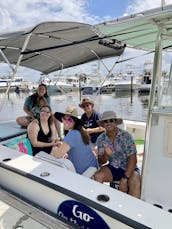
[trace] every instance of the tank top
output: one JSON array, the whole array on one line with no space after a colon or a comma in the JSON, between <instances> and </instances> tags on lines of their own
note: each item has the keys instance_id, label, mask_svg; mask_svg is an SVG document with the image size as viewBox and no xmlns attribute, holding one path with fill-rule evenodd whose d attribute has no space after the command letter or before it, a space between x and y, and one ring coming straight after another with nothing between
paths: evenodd
<instances>
[{"instance_id":1,"label":"tank top","mask_svg":"<svg viewBox=\"0 0 172 229\"><path fill-rule=\"evenodd\" d=\"M50 125L48 122L49 130L49 131L46 135L44 132L42 128L40 120L38 120L40 129L38 133L38 135L37 140L43 142L47 143L51 142L51 134L52 136ZM51 150L52 150L52 146L48 147L36 147L32 146L33 154L34 157L38 152L43 151L49 154L50 154Z\"/></svg>"}]
</instances>

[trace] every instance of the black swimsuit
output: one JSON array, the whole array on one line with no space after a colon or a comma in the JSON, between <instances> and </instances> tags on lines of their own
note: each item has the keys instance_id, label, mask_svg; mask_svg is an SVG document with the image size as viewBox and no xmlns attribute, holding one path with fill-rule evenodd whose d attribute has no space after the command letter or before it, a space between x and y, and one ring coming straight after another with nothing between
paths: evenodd
<instances>
[{"instance_id":1,"label":"black swimsuit","mask_svg":"<svg viewBox=\"0 0 172 229\"><path fill-rule=\"evenodd\" d=\"M40 120L37 121L39 121L39 125L40 129L38 133L38 137L37 140L43 142L47 143L51 142L51 134L52 136L50 125L49 123L49 132L46 134L44 133L41 125ZM50 154L51 150L52 150L52 146L48 147L33 147L32 145L33 155L34 157L38 152L43 151L49 154Z\"/></svg>"}]
</instances>

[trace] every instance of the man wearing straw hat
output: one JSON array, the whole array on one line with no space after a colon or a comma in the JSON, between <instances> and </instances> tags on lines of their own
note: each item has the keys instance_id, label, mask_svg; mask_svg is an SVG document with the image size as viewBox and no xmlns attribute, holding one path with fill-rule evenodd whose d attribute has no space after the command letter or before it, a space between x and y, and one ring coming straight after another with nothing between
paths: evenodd
<instances>
[{"instance_id":1,"label":"man wearing straw hat","mask_svg":"<svg viewBox=\"0 0 172 229\"><path fill-rule=\"evenodd\" d=\"M98 159L100 164L103 164L101 168L95 173L94 178L97 181L102 182L100 183L106 182L119 181L119 190L127 193L135 197L140 198L140 177L139 170L137 167L136 147L133 139L131 135L126 131L119 128L118 125L122 124L123 120L121 118L117 118L116 113L112 111L105 111L102 115L102 119L98 121L99 125L105 128L105 132L100 135L97 140L98 152Z\"/></svg>"}]
</instances>

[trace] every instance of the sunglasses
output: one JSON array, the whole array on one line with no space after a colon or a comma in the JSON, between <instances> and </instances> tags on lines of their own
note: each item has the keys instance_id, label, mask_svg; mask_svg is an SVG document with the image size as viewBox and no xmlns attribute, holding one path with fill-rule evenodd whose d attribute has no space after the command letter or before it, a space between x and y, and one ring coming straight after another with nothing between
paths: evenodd
<instances>
[{"instance_id":1,"label":"sunglasses","mask_svg":"<svg viewBox=\"0 0 172 229\"><path fill-rule=\"evenodd\" d=\"M73 123L73 119L71 118L64 118L63 116L62 121L64 122Z\"/></svg>"},{"instance_id":2,"label":"sunglasses","mask_svg":"<svg viewBox=\"0 0 172 229\"><path fill-rule=\"evenodd\" d=\"M42 110L39 112L44 113L48 114L52 112L49 111Z\"/></svg>"},{"instance_id":3,"label":"sunglasses","mask_svg":"<svg viewBox=\"0 0 172 229\"><path fill-rule=\"evenodd\" d=\"M88 107L91 105L88 103L84 103L86 104L83 104L82 108L83 106L83 108Z\"/></svg>"},{"instance_id":4,"label":"sunglasses","mask_svg":"<svg viewBox=\"0 0 172 229\"><path fill-rule=\"evenodd\" d=\"M107 119L109 120L105 120L102 122L107 123L112 123L116 121L116 119Z\"/></svg>"}]
</instances>

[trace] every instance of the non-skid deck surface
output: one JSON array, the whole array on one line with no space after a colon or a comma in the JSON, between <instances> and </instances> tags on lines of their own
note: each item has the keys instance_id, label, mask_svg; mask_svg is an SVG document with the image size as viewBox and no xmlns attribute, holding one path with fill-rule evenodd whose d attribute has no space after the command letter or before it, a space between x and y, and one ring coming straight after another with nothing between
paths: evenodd
<instances>
[{"instance_id":1,"label":"non-skid deck surface","mask_svg":"<svg viewBox=\"0 0 172 229\"><path fill-rule=\"evenodd\" d=\"M23 129L14 122L7 122L9 123L4 123L0 124L0 141L4 141L11 138L19 136L25 134L27 130L25 129Z\"/></svg>"}]
</instances>

